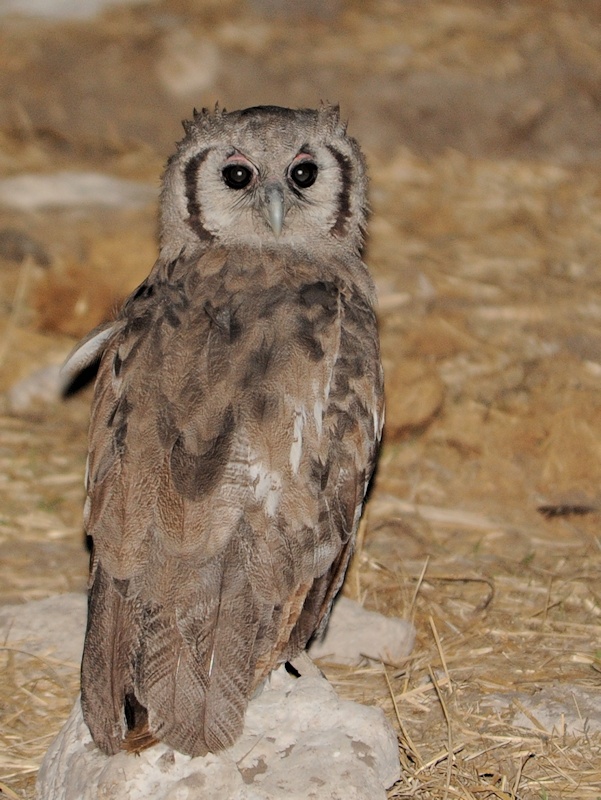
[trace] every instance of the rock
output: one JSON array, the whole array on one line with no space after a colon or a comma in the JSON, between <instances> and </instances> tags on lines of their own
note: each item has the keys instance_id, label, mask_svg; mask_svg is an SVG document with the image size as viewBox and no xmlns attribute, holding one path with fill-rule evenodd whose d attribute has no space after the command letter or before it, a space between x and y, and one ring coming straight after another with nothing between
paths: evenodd
<instances>
[{"instance_id":1,"label":"rock","mask_svg":"<svg viewBox=\"0 0 601 800\"><path fill-rule=\"evenodd\" d=\"M490 706L498 712L508 708L513 710L511 725L525 729L538 731L543 730L550 734L555 734L581 737L587 733L594 734L601 731L601 696L598 688L573 685L567 686L559 684L545 687L530 694L519 692L487 695L481 701L482 706Z\"/></svg>"},{"instance_id":2,"label":"rock","mask_svg":"<svg viewBox=\"0 0 601 800\"><path fill-rule=\"evenodd\" d=\"M66 662L78 670L82 655L87 609L87 597L83 594L69 593L19 605L0 606L0 639L5 646L19 647L35 654L50 654L58 661Z\"/></svg>"},{"instance_id":3,"label":"rock","mask_svg":"<svg viewBox=\"0 0 601 800\"><path fill-rule=\"evenodd\" d=\"M139 208L156 201L156 190L152 187L138 182L120 179L105 174L89 172L61 171L49 174L23 174L0 180L0 204L20 211L31 212L48 208L74 207L78 208L98 206L118 208Z\"/></svg>"},{"instance_id":4,"label":"rock","mask_svg":"<svg viewBox=\"0 0 601 800\"><path fill-rule=\"evenodd\" d=\"M281 667L271 675L262 692L249 703L242 736L233 747L223 753L194 758L181 755L164 744L156 745L136 756L124 753L108 758L95 748L83 719L78 700L67 722L47 753L38 776L38 800L96 800L99 796L118 800L190 800L203 797L225 800L362 800L385 800L386 791L400 776L397 739L382 711L339 698L324 677L311 674L295 679Z\"/></svg>"},{"instance_id":5,"label":"rock","mask_svg":"<svg viewBox=\"0 0 601 800\"><path fill-rule=\"evenodd\" d=\"M47 405L60 400L64 387L64 379L61 375L61 364L55 364L36 369L30 374L19 380L7 391L6 395L10 412L16 415L29 413L37 407Z\"/></svg>"},{"instance_id":6,"label":"rock","mask_svg":"<svg viewBox=\"0 0 601 800\"><path fill-rule=\"evenodd\" d=\"M72 713L45 756L38 778L38 800L96 800L99 796L119 800L192 800L199 797L239 800L386 800L386 790L400 777L397 737L382 711L340 698L305 654L294 662L302 677L290 676L283 666L274 672L248 706L243 734L236 744L224 753L197 758L186 757L160 743L136 756L124 753L111 757L104 756L94 745L82 717L78 699ZM67 594L21 605L0 608L0 636L10 647L18 644L35 653L52 653L56 660L65 660L65 668L79 668L86 620L86 597L79 594ZM335 607L333 621L357 604L346 600ZM367 612L372 624L379 615Z\"/></svg>"},{"instance_id":7,"label":"rock","mask_svg":"<svg viewBox=\"0 0 601 800\"><path fill-rule=\"evenodd\" d=\"M313 659L321 658L331 663L351 665L357 665L367 658L395 665L403 661L412 651L415 639L415 630L412 624L399 618L389 618L375 612L369 611L356 602L341 596L336 601L325 636L312 643L309 652Z\"/></svg>"},{"instance_id":8,"label":"rock","mask_svg":"<svg viewBox=\"0 0 601 800\"><path fill-rule=\"evenodd\" d=\"M35 371L45 369L50 366L60 366L73 346L73 340L62 337L50 337L34 331L27 327L15 326L3 330L4 342L3 362L0 371L0 393L7 393L21 381L28 382ZM40 384L45 383L49 376L40 379Z\"/></svg>"},{"instance_id":9,"label":"rock","mask_svg":"<svg viewBox=\"0 0 601 800\"><path fill-rule=\"evenodd\" d=\"M0 4L0 16L12 14L27 16L35 16L54 19L86 19L95 17L107 7L118 5L134 5L148 0L3 0Z\"/></svg>"}]
</instances>

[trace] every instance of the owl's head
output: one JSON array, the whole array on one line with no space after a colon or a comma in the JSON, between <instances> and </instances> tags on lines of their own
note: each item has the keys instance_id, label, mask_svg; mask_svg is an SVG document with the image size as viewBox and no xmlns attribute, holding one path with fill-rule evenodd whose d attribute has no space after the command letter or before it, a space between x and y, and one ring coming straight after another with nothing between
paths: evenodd
<instances>
[{"instance_id":1,"label":"owl's head","mask_svg":"<svg viewBox=\"0 0 601 800\"><path fill-rule=\"evenodd\" d=\"M213 244L262 246L288 244L300 247L307 244L341 246L360 251L366 214L366 175L364 159L356 141L346 134L346 127L340 120L338 106L323 106L317 110L295 110L272 106L260 106L228 113L224 110L195 112L193 121L183 123L186 135L167 164L161 196L160 234L162 254L173 259L183 249L193 252Z\"/></svg>"}]
</instances>

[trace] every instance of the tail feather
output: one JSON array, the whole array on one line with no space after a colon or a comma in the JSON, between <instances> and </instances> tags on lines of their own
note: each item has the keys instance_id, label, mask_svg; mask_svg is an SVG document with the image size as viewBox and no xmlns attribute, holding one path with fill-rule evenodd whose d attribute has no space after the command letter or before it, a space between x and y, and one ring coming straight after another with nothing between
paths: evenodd
<instances>
[{"instance_id":1,"label":"tail feather","mask_svg":"<svg viewBox=\"0 0 601 800\"><path fill-rule=\"evenodd\" d=\"M137 659L136 684L136 695L148 712L148 727L155 736L181 752L197 755L205 754L208 749L205 742L202 727L197 723L205 701L207 686L207 669L201 657L202 643L209 633L213 616L211 605L207 604L198 614L196 631L192 630L194 616L191 610L184 614L160 607L148 608L145 615L149 623Z\"/></svg>"},{"instance_id":2,"label":"tail feather","mask_svg":"<svg viewBox=\"0 0 601 800\"><path fill-rule=\"evenodd\" d=\"M208 748L212 751L221 750L231 745L241 733L245 709L252 690L256 657L256 636L258 628L258 616L251 589L247 582L240 594L221 593L221 597L210 657L208 689L204 708L203 729ZM227 586L229 576L225 575L222 586Z\"/></svg>"},{"instance_id":3,"label":"tail feather","mask_svg":"<svg viewBox=\"0 0 601 800\"><path fill-rule=\"evenodd\" d=\"M82 699L85 717L97 745L108 754L122 749L136 752L160 740L183 753L196 756L229 748L240 735L249 698L258 682L285 657L288 641L302 613L311 582L298 585L284 601L275 602L277 594L255 579L262 556L239 537L234 537L225 551L213 560L196 565L163 559L161 574L155 574L155 580L170 580L179 589L173 593L174 602L159 602L153 595L152 588L134 581L114 581L98 563L90 597L90 618L82 669Z\"/></svg>"},{"instance_id":4,"label":"tail feather","mask_svg":"<svg viewBox=\"0 0 601 800\"><path fill-rule=\"evenodd\" d=\"M150 604L144 610L144 633L136 659L135 695L148 713L148 727L152 734L181 752L195 756L224 749L232 744L241 732L246 706L253 687L255 654L260 617L243 562L229 549L218 557L193 568L190 564L175 566L173 579L179 587L176 608ZM265 608L262 616L269 617L272 610Z\"/></svg>"},{"instance_id":5,"label":"tail feather","mask_svg":"<svg viewBox=\"0 0 601 800\"><path fill-rule=\"evenodd\" d=\"M133 691L133 655L137 647L139 630L135 620L135 610L132 603L124 596L125 586L114 581L103 569L98 562L94 567L92 583L89 594L88 625L83 653L81 682L83 715L98 746L106 753L113 754L120 749L126 727L124 704L126 695Z\"/></svg>"}]
</instances>

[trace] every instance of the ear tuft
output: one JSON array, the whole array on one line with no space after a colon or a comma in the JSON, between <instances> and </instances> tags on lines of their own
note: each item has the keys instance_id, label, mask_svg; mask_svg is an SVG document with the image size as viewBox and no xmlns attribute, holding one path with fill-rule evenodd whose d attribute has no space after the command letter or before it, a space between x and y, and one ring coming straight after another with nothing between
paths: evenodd
<instances>
[{"instance_id":1,"label":"ear tuft","mask_svg":"<svg viewBox=\"0 0 601 800\"><path fill-rule=\"evenodd\" d=\"M321 101L319 110L318 112L320 121L332 132L344 136L346 133L346 123L341 123L340 116L340 107L338 103L332 104L328 101Z\"/></svg>"}]
</instances>

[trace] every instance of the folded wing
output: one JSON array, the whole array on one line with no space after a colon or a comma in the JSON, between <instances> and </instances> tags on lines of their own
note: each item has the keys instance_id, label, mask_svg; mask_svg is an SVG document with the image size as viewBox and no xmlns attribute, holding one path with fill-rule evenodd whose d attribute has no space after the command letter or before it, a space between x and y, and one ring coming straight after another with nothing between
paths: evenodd
<instances>
[{"instance_id":1,"label":"folded wing","mask_svg":"<svg viewBox=\"0 0 601 800\"><path fill-rule=\"evenodd\" d=\"M272 276L258 257L215 251L196 264L181 259L158 267L128 301L110 336L105 336L91 425L86 529L94 541L88 627L82 667L82 705L94 739L105 752L114 753L127 742L141 746L158 739L191 756L226 748L240 735L247 701L259 681L277 664L295 655L325 622L346 570L381 427L382 382L375 319L368 290L349 279L331 278L299 259L275 265ZM340 265L333 265L332 274L345 274Z\"/></svg>"}]
</instances>

